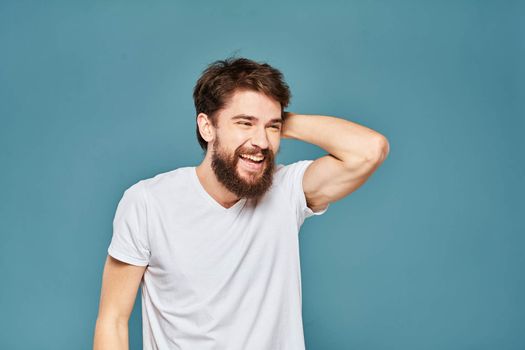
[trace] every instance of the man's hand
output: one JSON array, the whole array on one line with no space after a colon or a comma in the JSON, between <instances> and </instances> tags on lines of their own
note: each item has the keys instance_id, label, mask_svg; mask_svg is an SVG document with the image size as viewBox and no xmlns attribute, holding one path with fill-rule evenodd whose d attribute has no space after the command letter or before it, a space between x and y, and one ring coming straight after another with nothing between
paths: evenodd
<instances>
[{"instance_id":1,"label":"man's hand","mask_svg":"<svg viewBox=\"0 0 525 350\"><path fill-rule=\"evenodd\" d=\"M285 111L284 113L283 111L283 119L284 121L281 128L281 138L282 138L286 139L291 138L289 134L289 127L290 123L287 123L287 120L289 120L291 116L296 115L293 113Z\"/></svg>"}]
</instances>

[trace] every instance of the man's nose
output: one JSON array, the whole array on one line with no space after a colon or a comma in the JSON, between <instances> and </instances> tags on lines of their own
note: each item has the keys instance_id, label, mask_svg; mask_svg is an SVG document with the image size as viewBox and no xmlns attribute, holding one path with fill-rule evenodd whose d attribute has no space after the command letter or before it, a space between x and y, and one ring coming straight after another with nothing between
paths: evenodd
<instances>
[{"instance_id":1,"label":"man's nose","mask_svg":"<svg viewBox=\"0 0 525 350\"><path fill-rule=\"evenodd\" d=\"M251 141L252 145L258 147L262 149L266 149L269 147L269 143L266 132L265 128L258 128L254 133L252 136Z\"/></svg>"}]
</instances>

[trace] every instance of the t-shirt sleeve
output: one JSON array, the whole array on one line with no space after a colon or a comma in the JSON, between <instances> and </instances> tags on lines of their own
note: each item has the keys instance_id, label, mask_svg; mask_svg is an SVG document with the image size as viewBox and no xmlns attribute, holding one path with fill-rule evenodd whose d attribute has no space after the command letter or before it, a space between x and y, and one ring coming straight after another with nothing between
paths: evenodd
<instances>
[{"instance_id":1,"label":"t-shirt sleeve","mask_svg":"<svg viewBox=\"0 0 525 350\"><path fill-rule=\"evenodd\" d=\"M328 209L329 205L325 208L319 211L315 212L310 208L307 205L306 199L302 185L304 174L307 168L314 160L302 160L285 166L285 176L286 187L289 187L291 192L292 201L297 210L297 215L299 223L302 224L305 219L312 216L324 214Z\"/></svg>"},{"instance_id":2,"label":"t-shirt sleeve","mask_svg":"<svg viewBox=\"0 0 525 350\"><path fill-rule=\"evenodd\" d=\"M113 233L111 242L107 253L116 259L133 265L144 266L148 265L150 254L148 238L147 211L146 199L142 182L140 181L126 190L118 204L113 221Z\"/></svg>"}]
</instances>

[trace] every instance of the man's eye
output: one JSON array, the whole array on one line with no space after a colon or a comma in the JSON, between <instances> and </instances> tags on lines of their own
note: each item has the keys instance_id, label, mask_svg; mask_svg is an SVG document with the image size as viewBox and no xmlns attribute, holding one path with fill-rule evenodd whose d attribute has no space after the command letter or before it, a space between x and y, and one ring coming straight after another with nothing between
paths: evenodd
<instances>
[{"instance_id":1,"label":"man's eye","mask_svg":"<svg viewBox=\"0 0 525 350\"><path fill-rule=\"evenodd\" d=\"M280 130L280 126L278 125L272 125L271 127L277 130Z\"/></svg>"},{"instance_id":2,"label":"man's eye","mask_svg":"<svg viewBox=\"0 0 525 350\"><path fill-rule=\"evenodd\" d=\"M239 122L236 124L248 125L246 126L251 126L252 124L248 122Z\"/></svg>"}]
</instances>

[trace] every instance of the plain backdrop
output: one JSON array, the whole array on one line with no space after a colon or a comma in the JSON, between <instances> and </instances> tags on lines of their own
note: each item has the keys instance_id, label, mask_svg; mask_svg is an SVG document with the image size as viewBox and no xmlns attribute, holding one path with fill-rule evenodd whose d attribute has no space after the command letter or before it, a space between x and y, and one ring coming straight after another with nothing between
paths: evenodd
<instances>
[{"instance_id":1,"label":"plain backdrop","mask_svg":"<svg viewBox=\"0 0 525 350\"><path fill-rule=\"evenodd\" d=\"M0 349L91 349L98 308L102 271L112 233L112 218L124 190L137 181L179 167L199 164L203 156L195 137L195 114L191 89L207 63L234 55L269 63L282 71L293 93L290 112L339 116L366 126L388 137L391 154L367 183L345 199L333 204L325 215L307 219L300 233L305 341L309 350L354 349L525 349L524 131L525 31L523 1L456 0L436 1L400 0L340 1L12 1L0 1L0 268ZM322 149L297 141L284 139L278 161L285 164L303 159L314 159L325 154ZM130 323L130 349L141 349L140 293Z\"/></svg>"}]
</instances>

